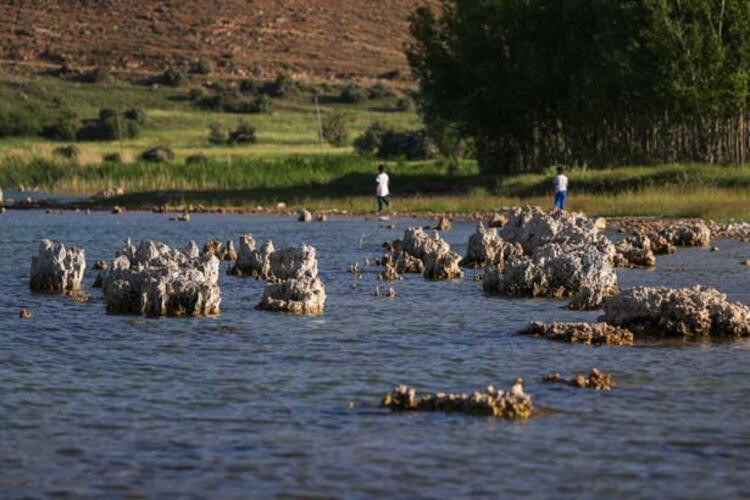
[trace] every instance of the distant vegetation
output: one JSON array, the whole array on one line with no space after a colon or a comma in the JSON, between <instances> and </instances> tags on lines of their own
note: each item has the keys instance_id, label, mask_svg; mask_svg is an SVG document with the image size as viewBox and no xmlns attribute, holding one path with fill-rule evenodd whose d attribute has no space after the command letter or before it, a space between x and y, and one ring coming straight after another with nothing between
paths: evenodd
<instances>
[{"instance_id":1,"label":"distant vegetation","mask_svg":"<svg viewBox=\"0 0 750 500\"><path fill-rule=\"evenodd\" d=\"M744 0L692 0L670 1L634 0L505 1L495 0L445 0L440 14L423 7L412 16L411 29L414 40L408 51L409 61L420 83L422 113L428 127L433 120L453 123L462 136L473 140L482 172L503 173L536 170L555 163L597 166L678 162L743 163L750 157L750 4Z\"/></svg>"}]
</instances>

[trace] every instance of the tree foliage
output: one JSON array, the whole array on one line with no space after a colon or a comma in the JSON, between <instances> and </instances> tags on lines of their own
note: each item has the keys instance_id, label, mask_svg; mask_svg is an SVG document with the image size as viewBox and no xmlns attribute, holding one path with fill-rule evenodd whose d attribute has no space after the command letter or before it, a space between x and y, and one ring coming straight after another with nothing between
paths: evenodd
<instances>
[{"instance_id":1,"label":"tree foliage","mask_svg":"<svg viewBox=\"0 0 750 500\"><path fill-rule=\"evenodd\" d=\"M440 14L425 7L417 10L411 18L412 42L407 50L409 62L420 83L420 109L427 125L449 121L462 136L473 139L482 172L501 173L542 168L550 163L585 164L594 166L681 161L745 162L750 144L748 104L750 65L750 1L734 0L443 0Z\"/></svg>"}]
</instances>

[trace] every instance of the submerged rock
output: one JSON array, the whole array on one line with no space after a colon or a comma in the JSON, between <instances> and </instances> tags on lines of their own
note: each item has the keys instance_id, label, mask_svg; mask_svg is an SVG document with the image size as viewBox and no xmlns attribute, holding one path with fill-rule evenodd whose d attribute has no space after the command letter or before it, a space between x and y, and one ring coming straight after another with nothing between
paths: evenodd
<instances>
[{"instance_id":1,"label":"submerged rock","mask_svg":"<svg viewBox=\"0 0 750 500\"><path fill-rule=\"evenodd\" d=\"M378 274L378 279L382 281L392 281L401 280L402 278L397 271L395 266L387 263L384 267L382 272Z\"/></svg>"},{"instance_id":2,"label":"submerged rock","mask_svg":"<svg viewBox=\"0 0 750 500\"><path fill-rule=\"evenodd\" d=\"M229 275L240 276L246 276L264 280L269 280L273 279L273 275L271 271L270 256L275 250L271 240L266 241L262 247L256 250L256 243L251 233L247 233L240 237L237 255L234 266L227 271Z\"/></svg>"},{"instance_id":3,"label":"submerged rock","mask_svg":"<svg viewBox=\"0 0 750 500\"><path fill-rule=\"evenodd\" d=\"M30 287L33 291L45 293L72 293L80 290L86 266L84 250L74 246L67 248L63 243L46 239L40 241L38 255L32 258L30 278Z\"/></svg>"},{"instance_id":4,"label":"submerged rock","mask_svg":"<svg viewBox=\"0 0 750 500\"><path fill-rule=\"evenodd\" d=\"M545 338L550 340L591 345L633 345L634 337L631 331L604 323L552 323L532 322L526 329L521 332L522 334Z\"/></svg>"},{"instance_id":5,"label":"submerged rock","mask_svg":"<svg viewBox=\"0 0 750 500\"><path fill-rule=\"evenodd\" d=\"M144 240L135 248L129 240L114 260L110 269L102 273L101 283L107 306L107 312L118 314L143 314L151 316L198 316L218 314L221 300L221 295L218 283L219 261L213 254L206 253L195 259L158 241Z\"/></svg>"},{"instance_id":6,"label":"submerged rock","mask_svg":"<svg viewBox=\"0 0 750 500\"><path fill-rule=\"evenodd\" d=\"M566 247L553 243L538 248L532 257L512 257L506 261L504 268L488 267L483 280L483 287L486 293L514 296L564 298L573 297L569 307L573 309L593 309L599 307L605 298L617 292L617 276L610 263L609 258L594 247Z\"/></svg>"},{"instance_id":7,"label":"submerged rock","mask_svg":"<svg viewBox=\"0 0 750 500\"><path fill-rule=\"evenodd\" d=\"M99 260L95 262L94 266L93 266L95 270L107 270L109 266L108 265L104 260Z\"/></svg>"},{"instance_id":8,"label":"submerged rock","mask_svg":"<svg viewBox=\"0 0 750 500\"><path fill-rule=\"evenodd\" d=\"M30 319L32 318L32 314L30 310L25 308L24 308L19 311L19 318L22 319Z\"/></svg>"},{"instance_id":9,"label":"submerged rock","mask_svg":"<svg viewBox=\"0 0 750 500\"><path fill-rule=\"evenodd\" d=\"M631 330L636 334L659 336L698 337L710 336L723 337L733 337L750 336L750 308L742 304L728 301L726 295L713 288L698 286L691 288L673 289L662 287L640 287L628 289L604 302L604 313L598 320Z\"/></svg>"},{"instance_id":10,"label":"submerged rock","mask_svg":"<svg viewBox=\"0 0 750 500\"><path fill-rule=\"evenodd\" d=\"M480 221L477 225L475 233L470 236L466 254L459 265L466 267L471 267L502 266L506 258L512 255L523 255L523 248L518 244L512 244L504 241L497 233L495 228L485 228L484 224Z\"/></svg>"},{"instance_id":11,"label":"submerged rock","mask_svg":"<svg viewBox=\"0 0 750 500\"><path fill-rule=\"evenodd\" d=\"M452 229L452 224L449 218L448 218L444 216L439 219L437 224L435 228L438 231L448 231Z\"/></svg>"},{"instance_id":12,"label":"submerged rock","mask_svg":"<svg viewBox=\"0 0 750 500\"><path fill-rule=\"evenodd\" d=\"M490 385L483 393L475 392L471 394L461 393L440 393L418 396L416 390L402 385L396 386L393 391L383 398L382 406L399 411L457 412L483 416L489 416L520 420L530 418L533 414L534 410L532 398L523 392L522 384L519 392L517 387L508 392L496 389Z\"/></svg>"},{"instance_id":13,"label":"submerged rock","mask_svg":"<svg viewBox=\"0 0 750 500\"><path fill-rule=\"evenodd\" d=\"M564 380L559 373L554 373L543 376L542 381L548 383L561 382L577 388L587 388L604 391L609 391L615 386L614 381L611 375L601 371L596 368L592 368L588 377L580 373L568 380Z\"/></svg>"},{"instance_id":14,"label":"submerged rock","mask_svg":"<svg viewBox=\"0 0 750 500\"><path fill-rule=\"evenodd\" d=\"M302 209L297 212L298 220L300 222L310 223L313 219L312 213L306 210Z\"/></svg>"}]
</instances>

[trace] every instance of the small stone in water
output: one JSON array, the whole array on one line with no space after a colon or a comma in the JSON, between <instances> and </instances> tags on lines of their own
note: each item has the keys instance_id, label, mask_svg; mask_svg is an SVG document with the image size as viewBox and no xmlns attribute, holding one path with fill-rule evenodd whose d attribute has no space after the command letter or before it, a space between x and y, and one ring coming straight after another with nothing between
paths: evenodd
<instances>
[{"instance_id":1,"label":"small stone in water","mask_svg":"<svg viewBox=\"0 0 750 500\"><path fill-rule=\"evenodd\" d=\"M19 314L19 318L24 319L30 319L32 316L31 310L24 308L20 310Z\"/></svg>"}]
</instances>

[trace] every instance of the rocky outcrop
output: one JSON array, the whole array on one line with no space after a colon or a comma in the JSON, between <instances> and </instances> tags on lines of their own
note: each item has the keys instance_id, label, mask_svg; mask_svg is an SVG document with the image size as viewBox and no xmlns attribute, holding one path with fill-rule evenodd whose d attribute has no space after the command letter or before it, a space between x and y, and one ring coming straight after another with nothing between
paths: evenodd
<instances>
[{"instance_id":1,"label":"rocky outcrop","mask_svg":"<svg viewBox=\"0 0 750 500\"><path fill-rule=\"evenodd\" d=\"M717 238L732 239L746 242L750 242L750 223L744 222L731 222L723 224L720 224L710 220L707 224L713 238Z\"/></svg>"},{"instance_id":2,"label":"rocky outcrop","mask_svg":"<svg viewBox=\"0 0 750 500\"><path fill-rule=\"evenodd\" d=\"M506 241L520 244L526 255L531 255L539 248L554 242L563 247L571 247L592 246L611 259L615 255L614 245L599 229L596 220L591 219L580 213L557 210L548 213L537 207L525 207L512 209L508 215L508 221L499 232L499 236Z\"/></svg>"},{"instance_id":3,"label":"rocky outcrop","mask_svg":"<svg viewBox=\"0 0 750 500\"><path fill-rule=\"evenodd\" d=\"M616 222L621 232L645 236L650 240L652 251L657 255L673 254L677 246L690 247L710 247L712 232L710 225L699 219L668 220L664 219L626 219Z\"/></svg>"},{"instance_id":4,"label":"rocky outcrop","mask_svg":"<svg viewBox=\"0 0 750 500\"><path fill-rule=\"evenodd\" d=\"M627 237L615 245L616 253L614 259L614 263L615 267L630 268L642 267L643 268L650 268L656 266L656 258L653 251L651 240L645 234L636 233Z\"/></svg>"},{"instance_id":5,"label":"rocky outcrop","mask_svg":"<svg viewBox=\"0 0 750 500\"><path fill-rule=\"evenodd\" d=\"M530 418L534 412L532 398L523 392L523 385L517 383L511 391L506 392L490 386L483 392L475 392L471 394L461 393L440 393L418 396L416 390L402 385L396 386L393 391L383 398L382 406L399 411L456 412L482 416L489 416L521 420Z\"/></svg>"},{"instance_id":6,"label":"rocky outcrop","mask_svg":"<svg viewBox=\"0 0 750 500\"><path fill-rule=\"evenodd\" d=\"M229 275L240 276L246 276L268 281L274 279L271 270L270 256L275 250L271 240L266 241L260 249L256 249L256 243L251 233L248 233L240 237L238 248L237 257L233 266L227 271Z\"/></svg>"},{"instance_id":7,"label":"rocky outcrop","mask_svg":"<svg viewBox=\"0 0 750 500\"><path fill-rule=\"evenodd\" d=\"M598 320L628 329L638 335L693 337L735 337L750 336L750 308L742 304L728 301L726 295L712 288L698 286L691 288L673 289L661 287L640 287L629 289L605 301L604 306L604 313Z\"/></svg>"},{"instance_id":8,"label":"rocky outcrop","mask_svg":"<svg viewBox=\"0 0 750 500\"><path fill-rule=\"evenodd\" d=\"M45 293L72 293L80 290L86 266L84 250L73 246L68 248L61 242L45 239L40 241L38 255L32 257L30 277L30 287L33 291Z\"/></svg>"},{"instance_id":9,"label":"rocky outcrop","mask_svg":"<svg viewBox=\"0 0 750 500\"><path fill-rule=\"evenodd\" d=\"M395 263L395 267L398 273L407 274L424 274L425 268L423 261L405 252L398 252Z\"/></svg>"},{"instance_id":10,"label":"rocky outcrop","mask_svg":"<svg viewBox=\"0 0 750 500\"><path fill-rule=\"evenodd\" d=\"M490 218L487 225L491 228L501 228L508 222L508 218L504 214L498 213L494 213Z\"/></svg>"},{"instance_id":11,"label":"rocky outcrop","mask_svg":"<svg viewBox=\"0 0 750 500\"><path fill-rule=\"evenodd\" d=\"M599 307L605 298L617 292L617 277L608 257L593 247L565 247L555 243L537 248L532 257L512 257L506 261L504 268L489 267L484 275L483 286L486 293L513 296L567 298L573 297L569 307L573 309L593 309Z\"/></svg>"},{"instance_id":12,"label":"rocky outcrop","mask_svg":"<svg viewBox=\"0 0 750 500\"><path fill-rule=\"evenodd\" d=\"M546 375L542 378L542 382L550 383L561 382L576 388L586 388L603 391L608 391L615 387L613 378L610 374L604 373L596 368L592 368L588 377L581 373L568 380L563 379L559 373L553 373Z\"/></svg>"},{"instance_id":13,"label":"rocky outcrop","mask_svg":"<svg viewBox=\"0 0 750 500\"><path fill-rule=\"evenodd\" d=\"M257 305L257 309L298 314L321 314L324 310L326 297L324 285L318 276L318 266L315 247L303 244L297 247L292 247L272 252L269 257L270 274L276 282L266 284L261 302Z\"/></svg>"},{"instance_id":14,"label":"rocky outcrop","mask_svg":"<svg viewBox=\"0 0 750 500\"><path fill-rule=\"evenodd\" d=\"M634 344L634 336L632 332L626 329L610 325L606 323L552 323L532 322L526 329L521 332L523 334L558 341L598 346L607 345L629 346Z\"/></svg>"},{"instance_id":15,"label":"rocky outcrop","mask_svg":"<svg viewBox=\"0 0 750 500\"><path fill-rule=\"evenodd\" d=\"M297 212L298 221L308 223L312 222L313 218L312 213L307 210L302 209Z\"/></svg>"},{"instance_id":16,"label":"rocky outcrop","mask_svg":"<svg viewBox=\"0 0 750 500\"><path fill-rule=\"evenodd\" d=\"M435 229L442 232L451 230L452 229L452 225L451 220L447 217L444 216L439 218L438 222L436 225Z\"/></svg>"},{"instance_id":17,"label":"rocky outcrop","mask_svg":"<svg viewBox=\"0 0 750 500\"><path fill-rule=\"evenodd\" d=\"M216 256L221 261L235 261L237 258L237 253L234 247L234 243L229 239L225 245L219 240L208 240L204 245L203 252Z\"/></svg>"},{"instance_id":18,"label":"rocky outcrop","mask_svg":"<svg viewBox=\"0 0 750 500\"><path fill-rule=\"evenodd\" d=\"M490 266L503 266L505 259L513 255L523 255L523 248L518 244L512 244L504 241L497 233L495 228L486 228L481 221L477 225L475 233L469 237L467 252L460 264L461 266L474 268Z\"/></svg>"},{"instance_id":19,"label":"rocky outcrop","mask_svg":"<svg viewBox=\"0 0 750 500\"><path fill-rule=\"evenodd\" d=\"M402 279L400 275L397 271L395 266L389 263L384 266L384 267L382 272L378 274L378 279L382 281L394 281Z\"/></svg>"},{"instance_id":20,"label":"rocky outcrop","mask_svg":"<svg viewBox=\"0 0 750 500\"><path fill-rule=\"evenodd\" d=\"M423 276L428 279L442 280L459 279L463 277L463 272L458 265L461 260L459 255L451 251L448 243L441 238L437 232L430 238L421 228L410 228L405 231L400 251L422 261L424 267ZM398 261L402 258L400 254L397 258L397 269L399 269Z\"/></svg>"},{"instance_id":21,"label":"rocky outcrop","mask_svg":"<svg viewBox=\"0 0 750 500\"><path fill-rule=\"evenodd\" d=\"M213 254L205 253L197 257L176 250L163 243L145 239L136 247L128 241L113 261L109 269L101 274L101 285L105 298L108 312L116 314L143 314L151 316L201 316L218 314L220 310L221 295L218 283L219 269L219 261Z\"/></svg>"}]
</instances>

